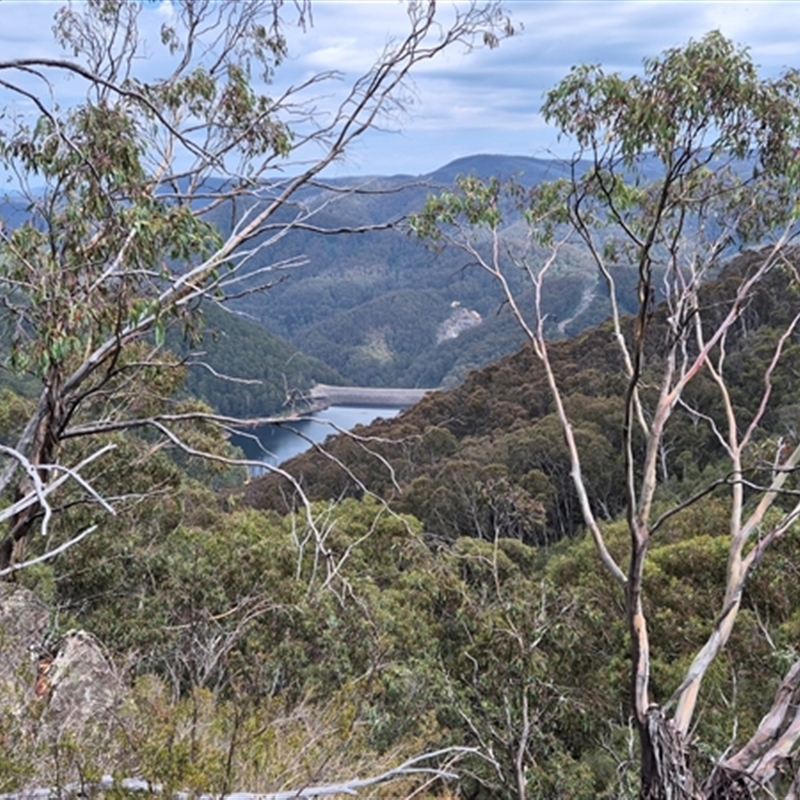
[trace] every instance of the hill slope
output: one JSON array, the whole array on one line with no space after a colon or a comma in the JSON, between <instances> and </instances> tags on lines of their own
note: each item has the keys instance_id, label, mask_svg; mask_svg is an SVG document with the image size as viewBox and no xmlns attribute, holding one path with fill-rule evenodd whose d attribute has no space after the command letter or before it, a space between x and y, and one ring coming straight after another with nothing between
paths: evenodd
<instances>
[{"instance_id":1,"label":"hill slope","mask_svg":"<svg viewBox=\"0 0 800 800\"><path fill-rule=\"evenodd\" d=\"M309 261L306 266L283 273L268 293L242 298L236 304L262 326L339 370L346 379L359 384L409 386L453 384L463 377L465 366L483 366L513 351L522 341L508 326L480 325L468 338L444 341L437 336L438 326L448 318L454 305L478 313L483 321L495 319L504 301L493 279L453 252L435 253L401 229L403 217L422 208L427 195L451 187L457 175L474 174L480 177L515 178L526 186L567 175L568 167L561 162L514 156L477 155L455 161L425 176L372 177L359 182L357 191L344 189L344 179L334 186L308 189L301 198L302 210L319 209L312 219L315 228L334 230L396 222L395 229L331 234L295 229L267 249L256 268L301 255ZM565 246L544 304L555 336L572 334L599 320L595 274L582 248ZM524 241L526 230L512 220L503 233L509 243ZM519 269L511 275L513 289L524 292L526 277ZM296 209L284 210L287 223Z\"/></svg>"},{"instance_id":2,"label":"hill slope","mask_svg":"<svg viewBox=\"0 0 800 800\"><path fill-rule=\"evenodd\" d=\"M355 433L368 437L392 469L392 474L348 436L329 441L329 450L353 472L349 475L319 453L302 454L284 465L316 500L362 495L360 483L421 519L428 530L449 539L464 535L490 538L497 533L537 545L575 534L583 524L571 478L571 467L545 375L530 346L470 375L455 389L429 394L417 405L391 420L378 422ZM626 505L622 434L626 374L610 324L605 323L550 346L550 356L582 456L582 469L599 518L612 520ZM773 272L741 317L741 325L726 344L726 372L731 382L731 399L736 407L751 415L763 389L763 370L778 334L792 317L793 298L786 273ZM726 473L713 474L723 451L711 428L686 411L677 410L668 425L669 453L664 454L661 470L664 491L673 497L691 494L701 476L707 482ZM800 353L800 336L795 332L774 375L771 396L761 425L763 436L796 436L798 407L787 377ZM709 308L726 308L752 258L747 252L728 265L718 280L706 286L704 296ZM246 501L258 507L285 509L286 488L278 478L267 475L246 486ZM684 399L696 414L714 415L717 400L712 377L697 375ZM658 355L645 367L643 385L658 386ZM661 306L654 315L653 337L668 311Z\"/></svg>"}]
</instances>

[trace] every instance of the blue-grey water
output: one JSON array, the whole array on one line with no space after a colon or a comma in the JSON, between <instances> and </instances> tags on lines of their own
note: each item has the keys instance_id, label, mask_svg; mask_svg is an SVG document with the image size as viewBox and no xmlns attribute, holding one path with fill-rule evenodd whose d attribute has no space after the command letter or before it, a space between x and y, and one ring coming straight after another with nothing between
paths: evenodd
<instances>
[{"instance_id":1,"label":"blue-grey water","mask_svg":"<svg viewBox=\"0 0 800 800\"><path fill-rule=\"evenodd\" d=\"M360 424L365 425L380 417L388 419L397 415L401 409L394 407L331 406L326 409L316 413L305 419L288 423L264 425L246 433L238 434L232 438L233 443L242 449L249 459L256 460L275 466L308 449L314 443L323 442L328 436L338 434L340 430L349 430ZM251 472L258 473L258 468L254 468Z\"/></svg>"}]
</instances>

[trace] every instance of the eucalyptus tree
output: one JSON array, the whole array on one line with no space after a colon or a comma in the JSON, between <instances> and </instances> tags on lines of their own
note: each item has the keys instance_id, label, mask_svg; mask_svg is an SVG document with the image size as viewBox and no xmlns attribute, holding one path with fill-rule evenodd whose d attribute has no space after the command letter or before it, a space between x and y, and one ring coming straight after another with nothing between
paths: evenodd
<instances>
[{"instance_id":1,"label":"eucalyptus tree","mask_svg":"<svg viewBox=\"0 0 800 800\"><path fill-rule=\"evenodd\" d=\"M235 294L264 287L304 259L272 263L268 249L294 227L318 228L313 217L333 195L300 192L304 187L325 188L320 173L347 153L358 138L402 108L407 78L417 66L454 47L493 46L513 31L499 4L472 2L443 12L431 1L408 1L406 34L388 44L373 66L348 85L336 71L310 75L293 85L279 80L287 49L286 24L312 24L309 0L207 0L164 3L157 8L132 0L90 0L58 9L53 29L62 56L4 56L0 63L0 90L5 111L0 122L0 164L13 189L0 236L0 294L10 347L9 369L34 375L42 389L18 440L0 447L0 491L8 499L0 518L7 528L0 538L0 577L20 567L19 547L36 528L45 534L68 489L71 502L89 503L110 514L124 488L99 490L92 478L112 460L110 434L137 430L150 452L168 446L193 455L224 459L196 438L198 427L233 424L193 406L176 407L168 402L178 364L163 348L167 328L181 325L188 336L199 326L198 307L203 300L221 303ZM60 546L68 546L87 534L88 526Z\"/></svg>"},{"instance_id":2,"label":"eucalyptus tree","mask_svg":"<svg viewBox=\"0 0 800 800\"><path fill-rule=\"evenodd\" d=\"M689 758L703 677L730 640L748 579L766 551L797 528L800 509L795 489L800 447L790 436L769 435L762 428L777 374L785 371L786 351L797 338L800 304L793 242L797 233L800 130L800 74L791 69L775 79L762 79L748 53L715 32L645 62L642 74L626 78L594 66L576 66L545 98L543 116L578 145L571 178L526 191L516 184L461 178L455 191L432 197L412 224L418 235L460 248L498 280L545 373L569 453L572 478L584 521L605 571L622 593L630 647L630 706L640 745L641 797L654 799L798 796L800 785L796 756L800 742L800 659L786 672L758 729L737 736L729 750L718 754L711 774L696 776ZM586 246L608 291L611 327L626 380L622 437L625 462L626 517L629 536L627 563L619 562L606 545L596 501L582 474L583 459L548 352L539 297L561 246L575 238ZM648 629L645 572L649 546L665 521L713 492L727 492L729 528L727 569L716 619L671 697L655 697L650 684L651 646ZM712 483L666 507L658 489L666 470L669 423L681 416L709 429L725 461ZM729 353L742 342L750 303L781 272L784 311L772 321L778 328L760 378L760 394L743 407L731 390ZM504 244L502 231L511 207L525 215L531 243L550 245L551 258L537 261ZM728 295L710 303L706 288L726 259L747 247L753 248ZM620 267L637 269L637 312L630 318L620 314L616 281ZM534 308L523 308L508 285L511 269L525 269L534 287ZM702 407L693 404L691 388L701 375L717 392L714 402Z\"/></svg>"}]
</instances>

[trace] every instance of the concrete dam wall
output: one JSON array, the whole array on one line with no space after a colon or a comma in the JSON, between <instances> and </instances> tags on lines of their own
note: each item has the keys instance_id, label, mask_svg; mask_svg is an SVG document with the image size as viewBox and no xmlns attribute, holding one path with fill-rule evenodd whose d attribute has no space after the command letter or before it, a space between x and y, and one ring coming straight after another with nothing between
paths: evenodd
<instances>
[{"instance_id":1,"label":"concrete dam wall","mask_svg":"<svg viewBox=\"0 0 800 800\"><path fill-rule=\"evenodd\" d=\"M326 407L332 405L407 407L412 406L434 389L414 389L334 386L321 384L316 384L309 393L309 398L314 406Z\"/></svg>"}]
</instances>

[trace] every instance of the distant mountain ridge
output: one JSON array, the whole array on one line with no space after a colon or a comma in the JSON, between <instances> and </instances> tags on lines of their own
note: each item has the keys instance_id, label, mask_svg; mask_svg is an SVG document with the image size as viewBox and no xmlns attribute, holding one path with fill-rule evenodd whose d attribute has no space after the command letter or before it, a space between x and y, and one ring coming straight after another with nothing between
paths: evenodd
<instances>
[{"instance_id":1,"label":"distant mountain ridge","mask_svg":"<svg viewBox=\"0 0 800 800\"><path fill-rule=\"evenodd\" d=\"M495 282L455 252L433 252L402 229L402 219L422 208L429 194L452 188L457 175L512 178L527 186L569 175L571 167L563 161L493 154L476 154L454 160L423 176L398 175L322 180L303 188L289 206L277 212L276 223L291 224L298 210L317 210L308 220L318 229L338 230L395 224L395 229L331 234L296 229L264 249L261 258L252 260L254 269L302 255L309 265L289 272L278 272L270 292L243 296L233 304L234 315L214 316L213 328L222 333L221 338L207 337L203 347L210 365L226 373L235 365L235 377L267 381L261 389L240 388L228 393L206 368L191 369L190 390L228 413L273 414L292 392L306 392L314 380L371 386L420 387L457 385L471 369L480 368L516 350L524 340L517 324L510 318ZM586 254L579 247L564 247L561 264L548 286L545 302L554 336L568 335L599 321L604 313L595 301L595 283ZM11 229L26 217L31 200L11 192L0 203L0 221ZM526 292L524 275L511 276L515 291ZM215 220L222 228L231 224L230 208ZM472 324L452 325L453 308ZM513 239L525 233L509 224L505 234ZM247 320L258 325L267 334L261 337ZM211 179L209 189L223 185ZM265 197L275 191L264 186Z\"/></svg>"},{"instance_id":2,"label":"distant mountain ridge","mask_svg":"<svg viewBox=\"0 0 800 800\"><path fill-rule=\"evenodd\" d=\"M504 309L504 301L494 280L453 251L435 252L403 230L402 219L422 208L429 194L452 188L458 175L514 179L526 186L569 176L573 167L562 160L492 154L477 154L460 158L421 176L395 175L336 180L303 189L300 199L306 209L320 208L313 218L314 226L333 230L394 223L395 229L359 233L325 234L295 229L270 248L256 268L302 254L309 265L286 274L266 295L242 298L237 307L270 332L290 340L298 349L327 363L349 381L359 385L407 387L456 384L471 369L482 367L513 351L523 342L522 333ZM566 246L544 299L554 336L569 335L599 321L605 313L595 301L596 283L587 255L579 246ZM454 304L484 321L454 338L442 339L437 332L451 314ZM526 231L511 220L503 234L521 242ZM525 276L517 270L511 277L514 290L524 293L528 288Z\"/></svg>"},{"instance_id":3,"label":"distant mountain ridge","mask_svg":"<svg viewBox=\"0 0 800 800\"><path fill-rule=\"evenodd\" d=\"M526 186L537 185L542 182L571 176L572 167L568 162L556 159L543 159L527 156L511 156L496 154L476 154L456 159L424 176L429 182L450 185L459 175L474 175L483 179L495 176L501 179L516 178ZM579 162L578 171L583 170L581 164L588 168L588 162Z\"/></svg>"}]
</instances>

